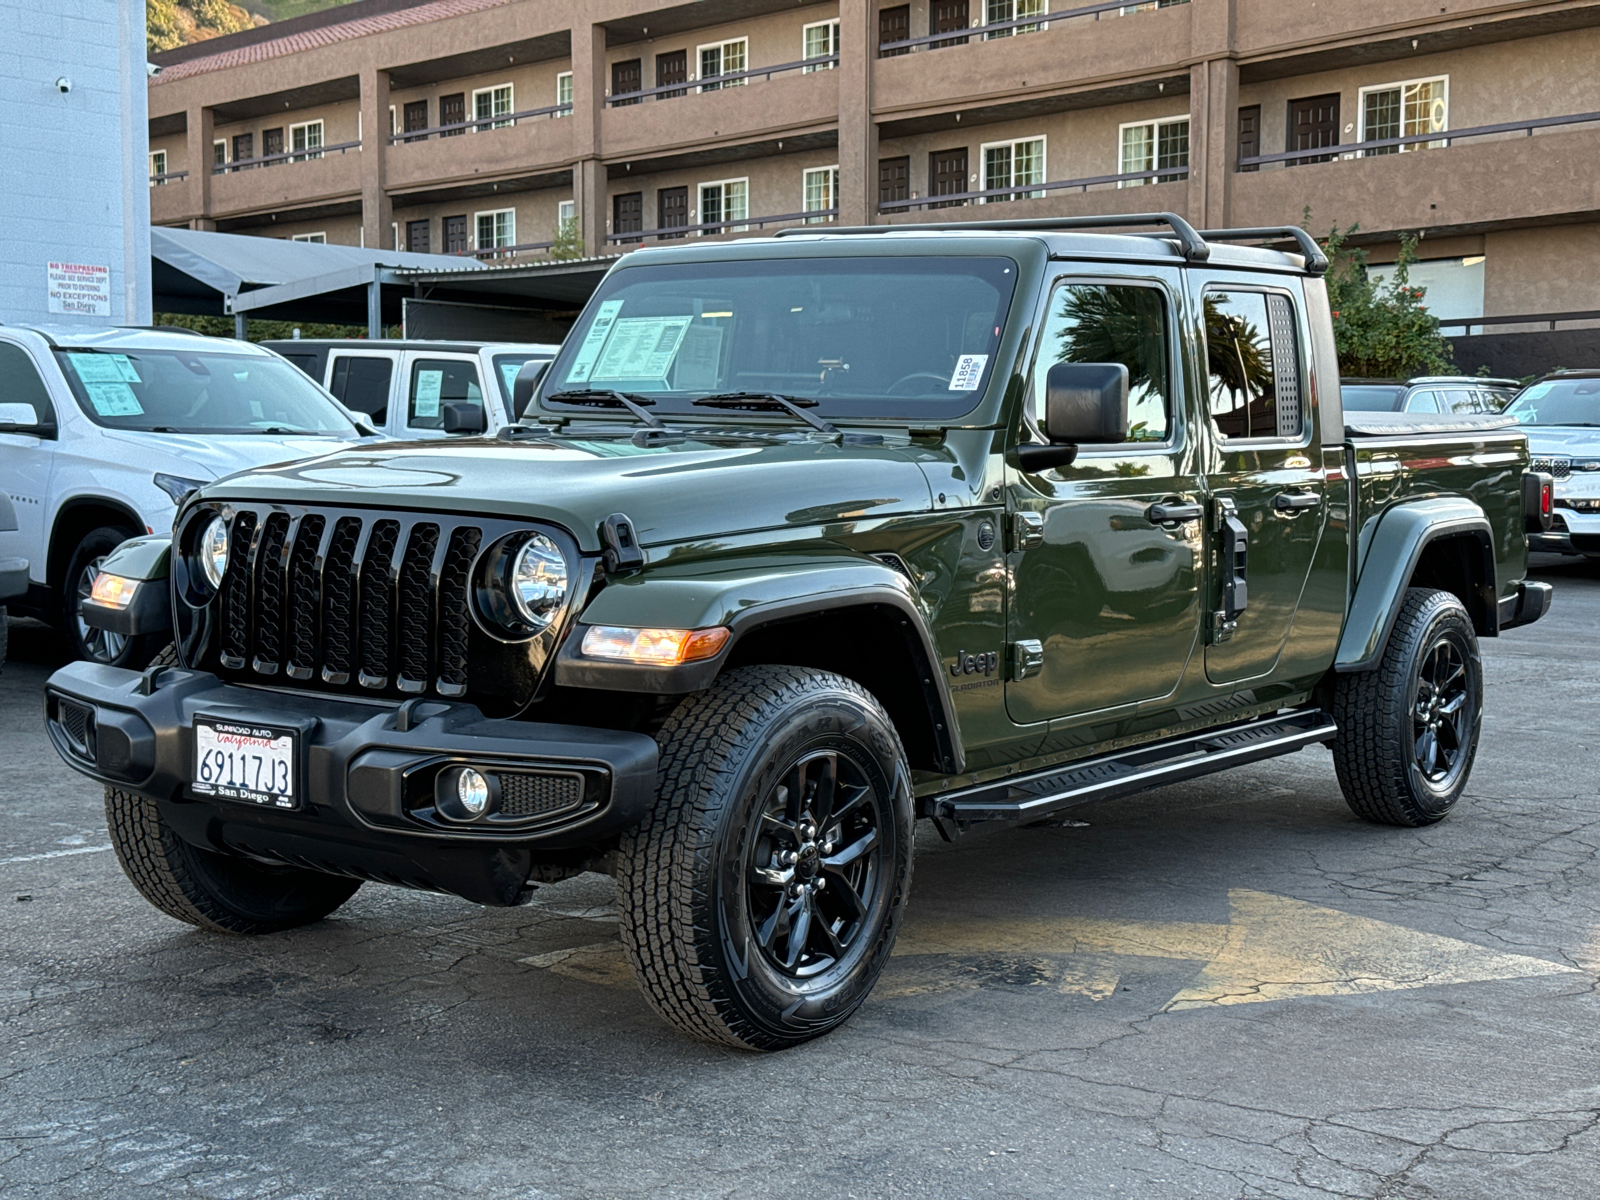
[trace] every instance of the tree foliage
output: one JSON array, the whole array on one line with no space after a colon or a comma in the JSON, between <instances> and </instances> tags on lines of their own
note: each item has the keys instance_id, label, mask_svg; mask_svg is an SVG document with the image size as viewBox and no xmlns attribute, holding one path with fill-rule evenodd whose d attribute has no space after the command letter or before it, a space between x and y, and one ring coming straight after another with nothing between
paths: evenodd
<instances>
[{"instance_id":1,"label":"tree foliage","mask_svg":"<svg viewBox=\"0 0 1600 1200\"><path fill-rule=\"evenodd\" d=\"M576 217L568 217L560 221L554 241L548 252L551 260L573 260L583 257L584 246Z\"/></svg>"},{"instance_id":2,"label":"tree foliage","mask_svg":"<svg viewBox=\"0 0 1600 1200\"><path fill-rule=\"evenodd\" d=\"M247 322L247 340L254 342L291 339L298 328L302 338L363 338L368 334L365 326L252 319ZM153 325L186 328L213 337L230 338L234 336L234 319L230 317L202 315L157 313L153 318ZM400 337L399 327L385 327L385 337Z\"/></svg>"},{"instance_id":3,"label":"tree foliage","mask_svg":"<svg viewBox=\"0 0 1600 1200\"><path fill-rule=\"evenodd\" d=\"M254 16L244 8L225 0L146 0L147 14L147 49L151 52L169 50L192 42L236 32L252 27L264 20Z\"/></svg>"},{"instance_id":4,"label":"tree foliage","mask_svg":"<svg viewBox=\"0 0 1600 1200\"><path fill-rule=\"evenodd\" d=\"M1406 379L1417 375L1450 373L1454 369L1451 345L1440 333L1439 323L1424 304L1426 289L1409 284L1409 267L1417 261L1417 236L1402 236L1399 257L1387 277L1375 283L1370 275L1366 251L1348 242L1358 225L1342 231L1336 225L1322 244L1331 263L1326 279L1341 375L1346 377Z\"/></svg>"}]
</instances>

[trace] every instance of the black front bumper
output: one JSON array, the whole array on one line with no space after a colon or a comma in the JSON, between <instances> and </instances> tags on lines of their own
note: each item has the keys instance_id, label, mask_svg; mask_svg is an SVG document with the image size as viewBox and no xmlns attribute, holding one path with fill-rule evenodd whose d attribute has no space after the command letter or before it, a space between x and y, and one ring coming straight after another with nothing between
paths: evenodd
<instances>
[{"instance_id":1,"label":"black front bumper","mask_svg":"<svg viewBox=\"0 0 1600 1200\"><path fill-rule=\"evenodd\" d=\"M472 705L437 701L368 703L226 684L210 674L160 667L141 673L89 663L75 663L56 672L46 684L46 729L63 760L91 778L154 798L173 831L196 846L329 872L457 894L480 904L515 904L536 864L576 863L641 818L655 798L656 744L644 734L486 718ZM195 715L299 731L299 808L286 811L197 795L190 789ZM435 777L452 766L473 766L498 781L516 779L523 793L553 796L549 812L482 824L449 821L433 803Z\"/></svg>"}]
</instances>

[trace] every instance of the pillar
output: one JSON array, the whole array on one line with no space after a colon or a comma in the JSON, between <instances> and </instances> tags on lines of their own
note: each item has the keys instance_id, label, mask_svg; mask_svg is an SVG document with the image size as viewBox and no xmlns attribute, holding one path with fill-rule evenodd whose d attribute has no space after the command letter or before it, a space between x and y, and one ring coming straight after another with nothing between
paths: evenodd
<instances>
[{"instance_id":1,"label":"pillar","mask_svg":"<svg viewBox=\"0 0 1600 1200\"><path fill-rule=\"evenodd\" d=\"M573 111L570 118L576 125L574 132L573 199L586 254L597 255L613 252L616 248L605 241L609 226L609 203L606 167L602 159L602 134L606 89L606 30L599 24L583 24L573 29L571 35L573 86Z\"/></svg>"},{"instance_id":2,"label":"pillar","mask_svg":"<svg viewBox=\"0 0 1600 1200\"><path fill-rule=\"evenodd\" d=\"M878 174L878 137L872 113L872 84L877 42L877 0L840 0L840 59L837 71L839 79L839 220L840 225L877 224Z\"/></svg>"},{"instance_id":3,"label":"pillar","mask_svg":"<svg viewBox=\"0 0 1600 1200\"><path fill-rule=\"evenodd\" d=\"M211 200L212 188L212 164L214 133L214 116L211 108L192 104L186 112L186 151L188 178L193 187L191 194L194 198L195 214L190 223L191 228L206 230L214 229Z\"/></svg>"},{"instance_id":4,"label":"pillar","mask_svg":"<svg viewBox=\"0 0 1600 1200\"><path fill-rule=\"evenodd\" d=\"M359 72L361 145L360 149L362 208L362 244L369 248L390 248L392 243L392 204L386 188L386 164L388 151L390 87L387 73L365 64Z\"/></svg>"},{"instance_id":5,"label":"pillar","mask_svg":"<svg viewBox=\"0 0 1600 1200\"><path fill-rule=\"evenodd\" d=\"M1238 63L1230 57L1195 63L1191 68L1189 219L1199 228L1220 228L1230 224L1232 183L1238 154Z\"/></svg>"}]
</instances>

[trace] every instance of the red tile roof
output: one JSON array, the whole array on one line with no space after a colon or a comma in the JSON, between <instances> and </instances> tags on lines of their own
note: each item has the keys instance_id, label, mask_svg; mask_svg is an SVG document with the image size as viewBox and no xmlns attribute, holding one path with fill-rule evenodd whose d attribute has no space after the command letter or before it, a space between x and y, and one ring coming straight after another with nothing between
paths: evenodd
<instances>
[{"instance_id":1,"label":"red tile roof","mask_svg":"<svg viewBox=\"0 0 1600 1200\"><path fill-rule=\"evenodd\" d=\"M352 39L476 12L504 5L512 0L434 0L416 7L347 21L289 34L283 37L227 49L167 66L151 83L156 85L204 73L247 65Z\"/></svg>"}]
</instances>

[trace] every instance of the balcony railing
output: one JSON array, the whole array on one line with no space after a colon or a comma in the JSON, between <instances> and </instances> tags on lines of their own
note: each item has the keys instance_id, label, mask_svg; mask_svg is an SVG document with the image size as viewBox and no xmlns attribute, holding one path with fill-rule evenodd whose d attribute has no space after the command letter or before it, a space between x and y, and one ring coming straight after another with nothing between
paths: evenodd
<instances>
[{"instance_id":1,"label":"balcony railing","mask_svg":"<svg viewBox=\"0 0 1600 1200\"><path fill-rule=\"evenodd\" d=\"M361 148L362 142L358 141L339 143L234 161L226 164L213 164L212 175L221 175L259 167L318 159L335 152L342 153Z\"/></svg>"},{"instance_id":2,"label":"balcony railing","mask_svg":"<svg viewBox=\"0 0 1600 1200\"><path fill-rule=\"evenodd\" d=\"M151 186L162 186L171 181L186 179L189 175L189 171L179 171L175 172L166 172L150 175L149 180Z\"/></svg>"},{"instance_id":3,"label":"balcony railing","mask_svg":"<svg viewBox=\"0 0 1600 1200\"><path fill-rule=\"evenodd\" d=\"M936 50L962 45L974 40L988 40L1020 30L1031 32L1047 30L1052 22L1063 23L1074 18L1092 18L1098 21L1101 15L1114 12L1120 15L1135 15L1122 11L1141 7L1121 0L1108 1L1055 12L1043 12L1009 20L944 31L920 37L880 43L877 48L879 58L894 57L920 50ZM1173 0L1163 8L1186 3L1190 0Z\"/></svg>"},{"instance_id":4,"label":"balcony railing","mask_svg":"<svg viewBox=\"0 0 1600 1200\"><path fill-rule=\"evenodd\" d=\"M1237 166L1239 171L1254 171L1269 165L1293 165L1380 156L1399 152L1407 147L1427 145L1431 148L1446 148L1456 141L1518 133L1532 136L1537 130L1600 122L1600 111L1561 116L1537 118L1470 127L1318 147L1272 154L1240 157Z\"/></svg>"},{"instance_id":5,"label":"balcony railing","mask_svg":"<svg viewBox=\"0 0 1600 1200\"><path fill-rule=\"evenodd\" d=\"M745 232L752 228L760 229L769 224L815 223L822 226L837 218L839 211L836 207L805 212L740 218L723 221L607 234L605 241L613 244L642 242L647 239L661 241L678 239L693 234L708 235L726 232Z\"/></svg>"},{"instance_id":6,"label":"balcony railing","mask_svg":"<svg viewBox=\"0 0 1600 1200\"><path fill-rule=\"evenodd\" d=\"M1105 175L1068 180L1031 183L1007 187L913 197L909 199L879 202L879 213L895 213L923 208L958 207L973 203L1041 198L1046 192L1068 190L1087 192L1090 187L1106 186L1148 181L1169 182L1187 179L1191 168L1186 165L1145 171Z\"/></svg>"},{"instance_id":7,"label":"balcony railing","mask_svg":"<svg viewBox=\"0 0 1600 1200\"><path fill-rule=\"evenodd\" d=\"M514 257L519 254L550 249L556 244L553 240L536 243L526 243L497 247L451 252L458 257L472 257L479 260L488 260Z\"/></svg>"},{"instance_id":8,"label":"balcony railing","mask_svg":"<svg viewBox=\"0 0 1600 1200\"><path fill-rule=\"evenodd\" d=\"M607 96L605 101L607 108L637 103L645 99L665 100L685 95L691 91L721 90L723 86L736 86L749 79L758 78L769 80L772 75L799 70L831 68L840 61L837 53L736 72L707 76L693 80Z\"/></svg>"},{"instance_id":9,"label":"balcony railing","mask_svg":"<svg viewBox=\"0 0 1600 1200\"><path fill-rule=\"evenodd\" d=\"M1558 322L1583 322L1600 321L1600 309L1579 311L1498 316L1441 319L1437 322L1441 329L1460 328L1469 334L1471 329L1486 326L1513 325L1527 325L1544 326L1550 331L1556 330Z\"/></svg>"},{"instance_id":10,"label":"balcony railing","mask_svg":"<svg viewBox=\"0 0 1600 1200\"><path fill-rule=\"evenodd\" d=\"M497 128L513 126L518 122L538 118L558 118L570 115L574 109L571 102L547 107L446 124L392 134L387 138L389 145L427 140L434 137L457 136L467 131L483 132Z\"/></svg>"}]
</instances>

